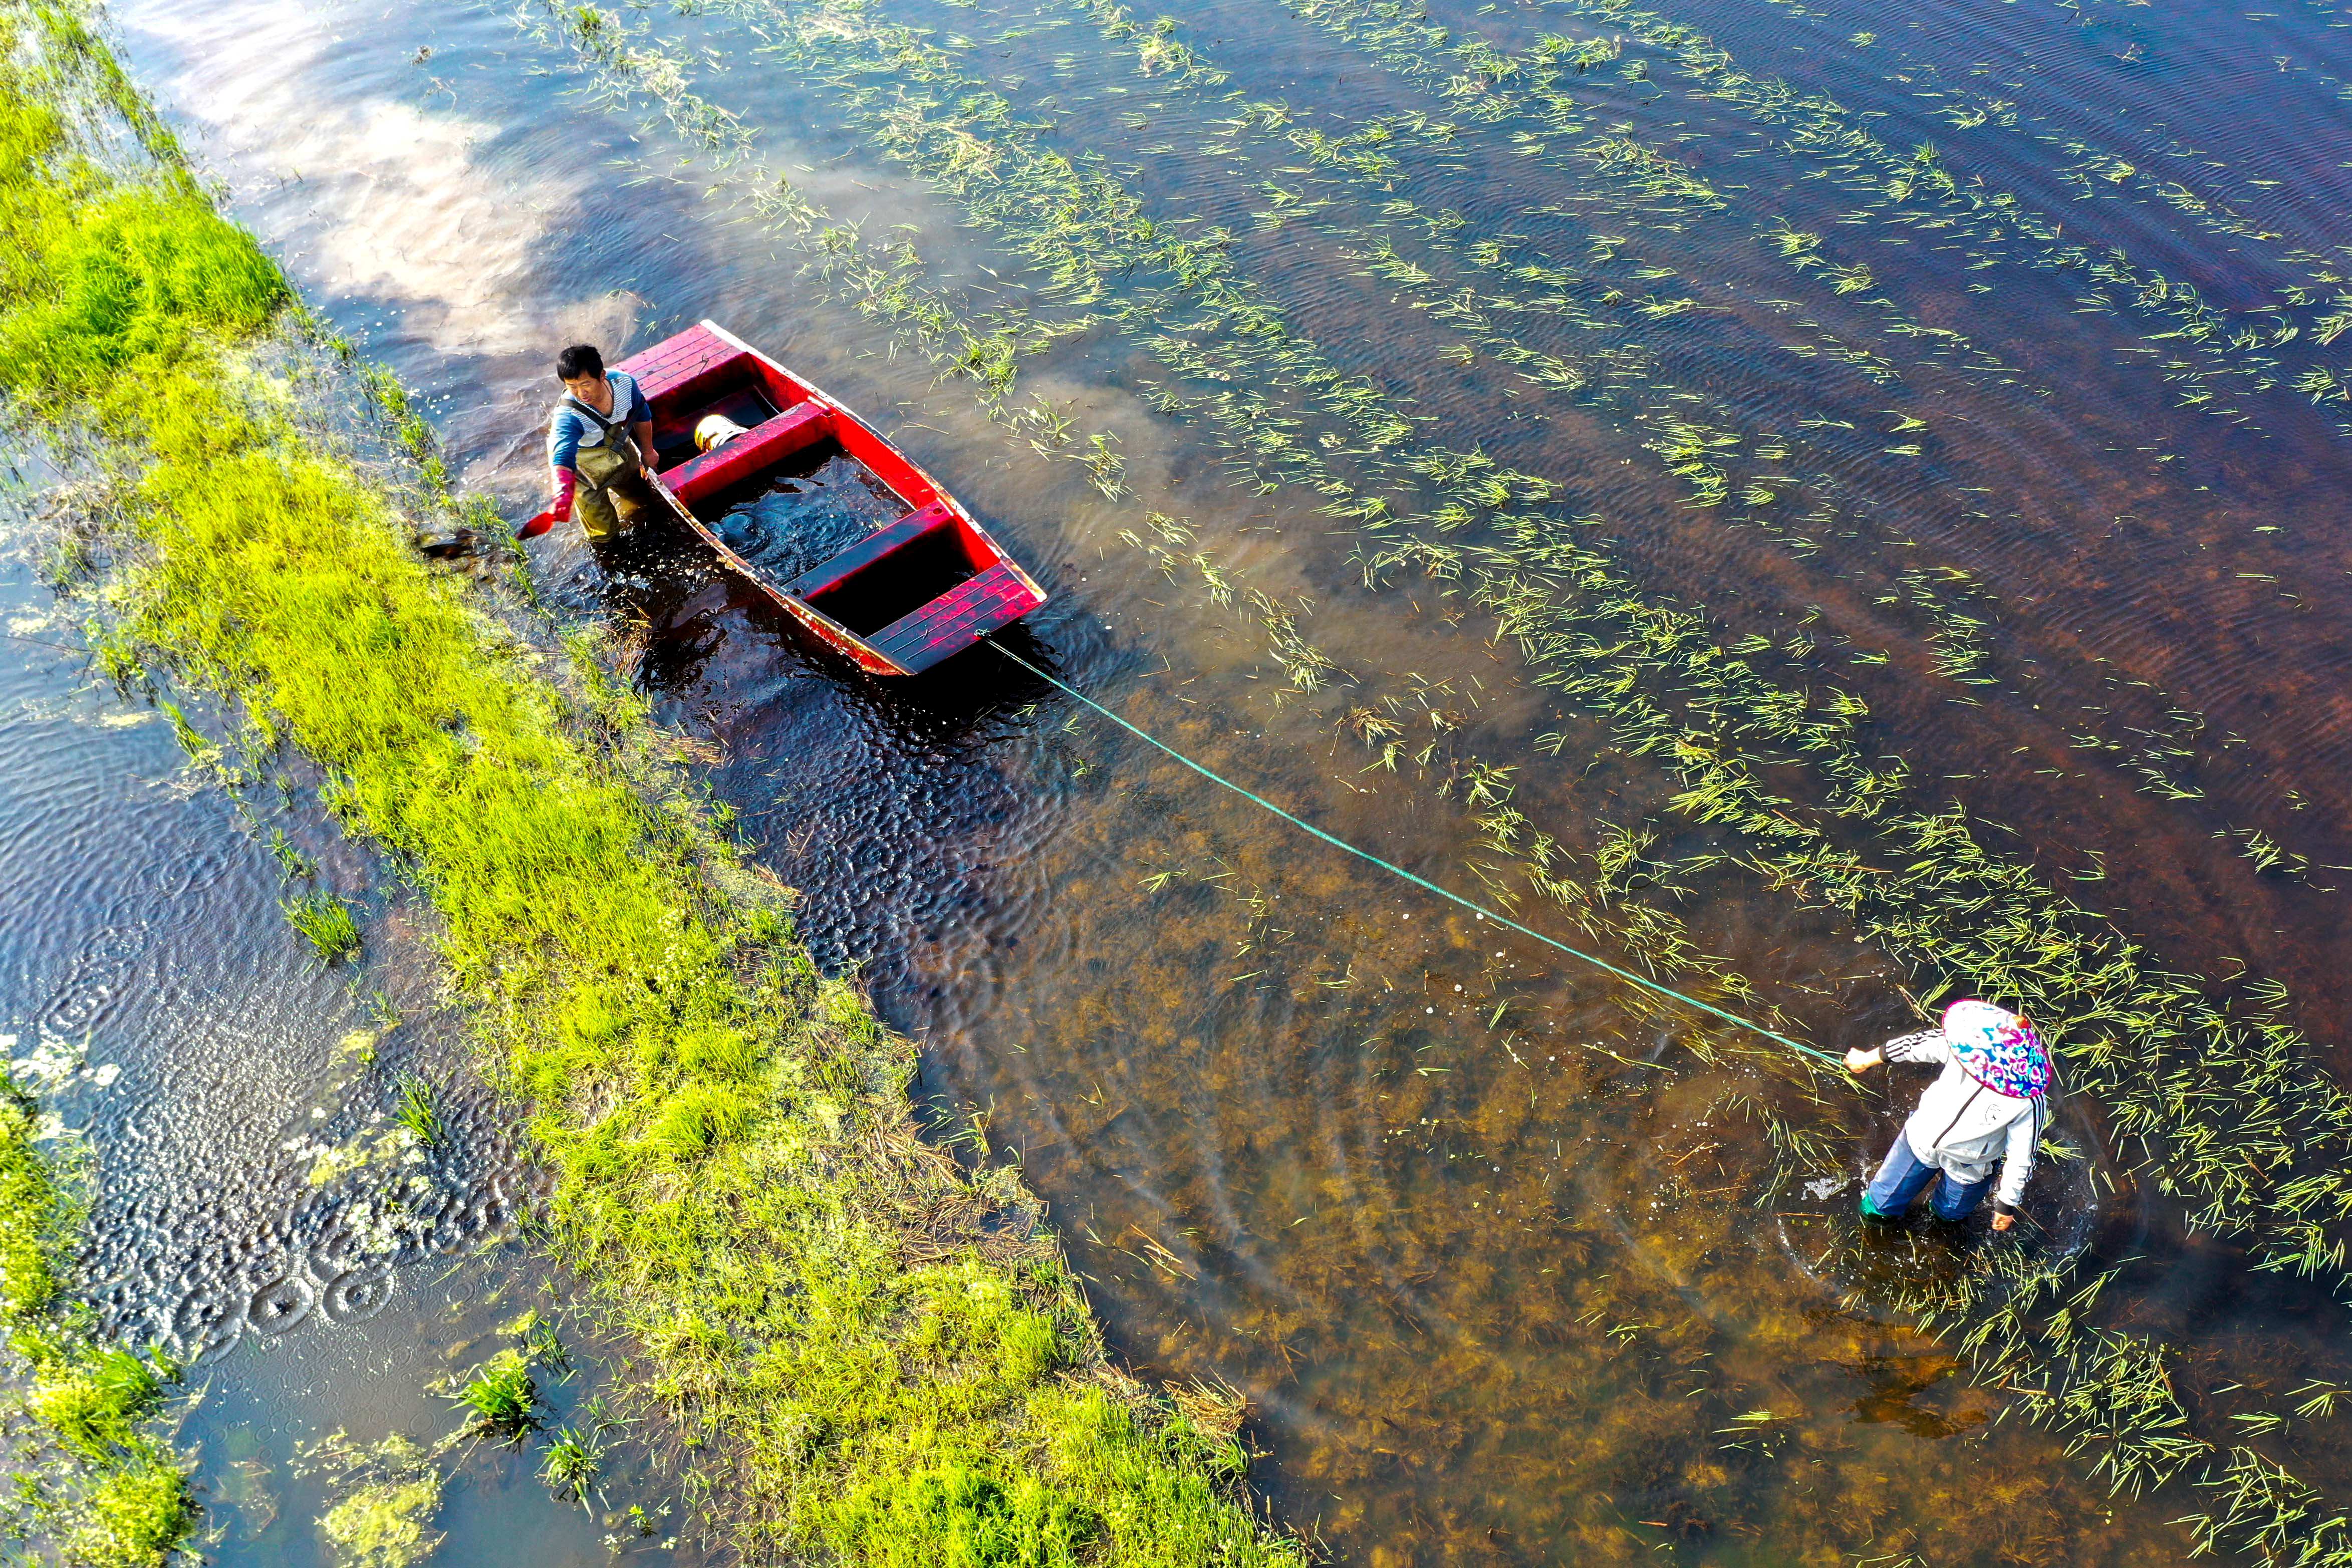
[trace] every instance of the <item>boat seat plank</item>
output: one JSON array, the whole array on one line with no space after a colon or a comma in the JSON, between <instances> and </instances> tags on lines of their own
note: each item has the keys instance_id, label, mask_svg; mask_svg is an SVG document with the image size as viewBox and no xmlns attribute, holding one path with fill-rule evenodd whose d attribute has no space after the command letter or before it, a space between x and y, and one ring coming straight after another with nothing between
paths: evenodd
<instances>
[{"instance_id":1,"label":"boat seat plank","mask_svg":"<svg viewBox=\"0 0 2352 1568\"><path fill-rule=\"evenodd\" d=\"M831 434L831 409L814 402L802 403L764 421L727 444L699 455L661 475L663 481L687 504L753 477L762 469L775 466Z\"/></svg>"},{"instance_id":2,"label":"boat seat plank","mask_svg":"<svg viewBox=\"0 0 2352 1568\"><path fill-rule=\"evenodd\" d=\"M743 349L698 326L659 342L612 367L633 376L648 400L663 396L687 382L728 361L744 355Z\"/></svg>"},{"instance_id":3,"label":"boat seat plank","mask_svg":"<svg viewBox=\"0 0 2352 1568\"><path fill-rule=\"evenodd\" d=\"M804 599L838 583L932 529L950 524L953 516L944 505L935 502L900 517L783 585L783 593Z\"/></svg>"},{"instance_id":4,"label":"boat seat plank","mask_svg":"<svg viewBox=\"0 0 2352 1568\"><path fill-rule=\"evenodd\" d=\"M1012 565L1001 562L867 638L871 647L910 673L925 669L1015 620L1044 601Z\"/></svg>"}]
</instances>

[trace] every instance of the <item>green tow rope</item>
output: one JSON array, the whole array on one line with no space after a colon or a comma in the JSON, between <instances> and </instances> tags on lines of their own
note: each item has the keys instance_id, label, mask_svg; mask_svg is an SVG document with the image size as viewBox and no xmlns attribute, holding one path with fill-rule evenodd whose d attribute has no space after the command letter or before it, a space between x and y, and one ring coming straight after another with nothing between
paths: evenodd
<instances>
[{"instance_id":1,"label":"green tow rope","mask_svg":"<svg viewBox=\"0 0 2352 1568\"><path fill-rule=\"evenodd\" d=\"M999 652L1069 697L1196 773L1320 840L1486 919L1565 953L1624 982L1704 1012L1806 1056L1843 1068L1839 1058L1793 1039L1753 1021L1624 969L1530 928L1340 838L1304 820L1179 752L998 642L992 644Z\"/></svg>"}]
</instances>

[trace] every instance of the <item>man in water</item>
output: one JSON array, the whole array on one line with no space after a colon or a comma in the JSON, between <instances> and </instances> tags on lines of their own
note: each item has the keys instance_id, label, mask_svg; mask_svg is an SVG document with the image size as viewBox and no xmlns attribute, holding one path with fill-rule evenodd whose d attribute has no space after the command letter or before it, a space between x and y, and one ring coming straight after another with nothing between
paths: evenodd
<instances>
[{"instance_id":1,"label":"man in water","mask_svg":"<svg viewBox=\"0 0 2352 1568\"><path fill-rule=\"evenodd\" d=\"M551 415L548 451L554 498L546 518L557 522L577 514L583 532L593 543L610 541L636 521L654 500L645 482L654 447L650 407L634 379L624 372L606 372L598 348L577 343L561 351L555 371L566 389Z\"/></svg>"},{"instance_id":2,"label":"man in water","mask_svg":"<svg viewBox=\"0 0 2352 1568\"><path fill-rule=\"evenodd\" d=\"M1898 1037L1874 1050L1848 1050L1843 1062L1857 1076L1885 1061L1940 1065L1944 1070L1926 1092L1860 1202L1867 1218L1898 1219L1932 1184L1937 1187L1929 1207L1938 1219L1958 1222L1974 1211L1992 1186L1996 1161L2000 1177L1992 1227L2002 1232L2013 1226L2042 1131L2049 1121L2047 1093L2053 1074L2046 1050L2030 1020L1989 1003L1969 998L1951 1005L1938 1028Z\"/></svg>"}]
</instances>

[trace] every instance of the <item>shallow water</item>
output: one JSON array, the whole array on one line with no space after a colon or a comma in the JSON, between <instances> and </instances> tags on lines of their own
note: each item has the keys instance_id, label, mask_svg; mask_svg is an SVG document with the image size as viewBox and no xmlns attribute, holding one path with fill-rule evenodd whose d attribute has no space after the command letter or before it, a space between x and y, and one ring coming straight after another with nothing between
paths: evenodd
<instances>
[{"instance_id":1,"label":"shallow water","mask_svg":"<svg viewBox=\"0 0 2352 1568\"><path fill-rule=\"evenodd\" d=\"M1231 79L1152 74L1078 6L892 0L971 89L1002 92L1022 136L1115 179L1155 223L1222 241L1247 288L1412 419L1404 458L1476 450L1566 488L1547 514L1648 593L1707 609L1777 679L1857 694L1916 805L1961 805L1986 843L2115 919L2173 970L2284 983L2289 1017L2323 1043L2344 1025L2347 600L2334 217L2346 200L2345 53L2328 9L1962 5L1909 18L1866 6L1708 0L1664 14L1712 36L1746 72L1835 100L1832 141L1680 60L1642 20L1594 5L1432 6L1430 20L1516 51L1549 31L1619 47L1564 80L1582 120L1563 127L1426 39L1382 42L1359 15L1201 4L1174 30ZM1225 1380L1249 1395L1276 1512L1358 1563L2141 1562L2185 1553L2185 1483L2135 1502L2014 1411L1896 1301L1975 1257L1984 1237L1859 1232L1850 1205L1910 1098L1813 1093L1769 1058L1296 836L1084 716L985 647L908 689L856 678L679 538L646 538L601 563L559 536L533 562L574 614L614 616L666 716L714 747L711 777L772 866L806 891L805 931L925 1043L925 1091L1046 1196L1121 1355L1150 1376ZM1528 832L1583 855L1640 849L1608 918L1657 910L1833 1049L1898 1032L1928 986L1825 910L1718 857L1746 847L1673 808L1681 782L1563 704L1454 579L1363 570L1381 542L1230 460L1211 416L1160 413L1156 332L1230 350L1144 269L1108 272L1100 301L1049 288L986 201L964 205L893 161L910 142L856 101L862 77L756 52L790 13L630 13L767 163L678 166L678 135L589 88L612 74L500 13L237 0L199 12L140 1L119 10L131 61L315 304L422 392L468 478L529 510L549 351L576 336L634 348L710 315L895 436L1050 587L1019 651L1250 787L1441 882L1518 889L1520 919L1618 952L1524 891ZM2332 1500L2352 1489L2334 1416L2294 1415L2308 1380L2352 1381L2326 1281L2256 1271L2116 1154L2110 1106L2075 1096L2032 1197L2031 1250L2111 1280L2095 1321L2161 1342L2198 1436L2225 1447L2263 1409L2289 1418L2259 1442ZM1107 315L1025 360L1003 422L872 313L841 304L748 202L780 173L980 310ZM1273 380L1236 384L1343 473L1394 474L1355 426ZM1985 203L1961 213L1888 191L1919 142ZM1118 500L1067 458L1098 432L1124 467ZM1625 148L1677 157L1712 195L1645 179ZM1504 789L1531 826L1504 847L1480 822ZM1796 755L1770 763L1796 814L1820 805ZM1302 689L1294 631L1334 667ZM2221 314L2207 342L2177 335L2200 305ZM1478 520L1438 539L1503 549ZM1427 280L1366 259L1384 241ZM1444 139L1393 117L1449 114Z\"/></svg>"}]
</instances>

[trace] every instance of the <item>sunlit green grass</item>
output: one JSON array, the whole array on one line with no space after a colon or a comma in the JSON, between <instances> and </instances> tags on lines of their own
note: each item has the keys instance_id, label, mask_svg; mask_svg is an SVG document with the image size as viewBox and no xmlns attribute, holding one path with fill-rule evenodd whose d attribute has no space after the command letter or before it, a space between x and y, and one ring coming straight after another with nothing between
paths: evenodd
<instances>
[{"instance_id":1,"label":"sunlit green grass","mask_svg":"<svg viewBox=\"0 0 2352 1568\"><path fill-rule=\"evenodd\" d=\"M434 1085L419 1074L404 1071L396 1080L395 1122L409 1131L424 1148L438 1148L446 1141L447 1131L438 1106L438 1097Z\"/></svg>"},{"instance_id":2,"label":"sunlit green grass","mask_svg":"<svg viewBox=\"0 0 2352 1568\"><path fill-rule=\"evenodd\" d=\"M163 1384L155 1363L93 1339L70 1301L70 1265L83 1215L35 1142L38 1117L31 1101L11 1082L0 1083L0 1327L21 1373L19 1394L41 1443L62 1459L26 1474L34 1507L16 1521L90 1568L143 1568L159 1563L191 1536L197 1516L180 1457L147 1427L162 1404ZM139 353L163 351L230 310L257 324L275 304L229 283L236 303L208 288L218 256L199 259L173 245L180 227L171 195L110 192L89 173L52 164L65 131L61 114L19 68L0 68L0 351L16 363L9 390L30 399L88 387ZM0 49L17 42L19 18L0 14ZM110 258L127 249L135 257L126 269L110 270ZM70 342L50 336L68 328L78 335Z\"/></svg>"},{"instance_id":3,"label":"sunlit green grass","mask_svg":"<svg viewBox=\"0 0 2352 1568\"><path fill-rule=\"evenodd\" d=\"M566 1426L556 1431L542 1458L541 1479L554 1495L586 1508L600 1475L604 1452L601 1442L594 1434Z\"/></svg>"}]
</instances>

